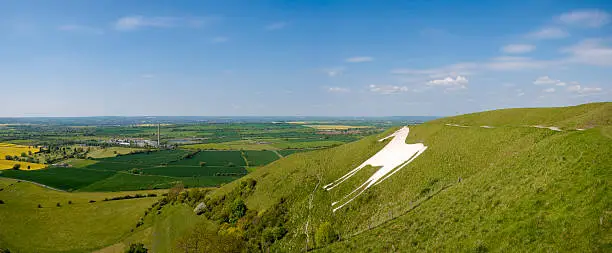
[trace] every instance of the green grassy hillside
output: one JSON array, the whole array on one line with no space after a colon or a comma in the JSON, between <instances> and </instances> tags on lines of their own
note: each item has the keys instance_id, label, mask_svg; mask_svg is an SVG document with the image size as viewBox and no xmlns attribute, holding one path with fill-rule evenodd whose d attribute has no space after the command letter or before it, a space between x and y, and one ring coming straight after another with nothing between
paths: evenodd
<instances>
[{"instance_id":1,"label":"green grassy hillside","mask_svg":"<svg viewBox=\"0 0 612 253\"><path fill-rule=\"evenodd\" d=\"M445 123L452 123L462 125L468 125L481 126L485 125L498 126L517 126L532 125L555 126L564 129L590 128L600 126L612 125L612 103L608 102L604 103L593 103L567 107L543 108L526 108L504 109L474 113L451 117L442 118L429 122L430 124Z\"/></svg>"},{"instance_id":2,"label":"green grassy hillside","mask_svg":"<svg viewBox=\"0 0 612 253\"><path fill-rule=\"evenodd\" d=\"M99 193L70 193L51 190L26 182L4 178L0 178L0 199L3 203L0 207L0 249L7 248L14 252L80 252L89 251L110 245L130 234L130 230L134 227L147 208L157 201L157 197L153 197L108 201L103 199L129 195L154 193L159 196L162 191Z\"/></svg>"},{"instance_id":3,"label":"green grassy hillside","mask_svg":"<svg viewBox=\"0 0 612 253\"><path fill-rule=\"evenodd\" d=\"M271 241L271 249L281 251L299 251L307 248L328 251L378 251L401 250L484 251L607 251L612 247L611 233L612 205L610 183L612 168L612 140L610 136L611 103L597 103L565 108L511 109L473 114L447 118L412 127L407 143L423 142L429 148L418 158L387 180L369 190L344 208L333 214L331 204L355 188L372 174L377 168L365 169L332 191L323 191L322 186L345 174L375 153L386 144L376 141L394 130L331 149L296 154L259 169L238 181L230 183L209 197L210 218L222 224L226 222L226 231L236 231L236 237L248 244L253 236L264 238L265 230L276 227L262 227L260 233L253 233L250 227L217 214L229 208L235 199L244 199L248 210L255 210L262 219L281 206L287 210L279 224L287 233ZM316 231L324 222L328 222L341 239L331 244L315 243ZM239 189L241 183L251 179L257 182L254 191L245 194ZM529 127L533 125L559 126L565 131L558 131ZM460 124L468 127L449 126L445 124ZM573 130L576 128L590 128L584 131ZM254 220L247 215L241 219ZM495 128L481 128L482 124ZM259 243L259 248L266 247L264 243Z\"/></svg>"},{"instance_id":4,"label":"green grassy hillside","mask_svg":"<svg viewBox=\"0 0 612 253\"><path fill-rule=\"evenodd\" d=\"M604 252L612 250L612 156L612 141L611 102L560 108L510 109L464 115L436 120L411 127L406 143L424 143L429 149L390 178L371 188L342 209L332 213L331 203L345 196L372 175L378 168L367 167L331 191L324 190L323 186L337 179L372 156L389 142L377 142L397 129L333 148L294 154L257 169L253 172L216 190L203 193L192 191L164 198L144 220L144 225L132 232L120 232L128 229L109 221L117 233L112 235L88 231L84 245L69 244L69 239L59 239L54 247L39 242L36 247L28 245L25 238L33 232L40 239L44 233L36 234L34 227L20 227L14 222L10 227L15 233L0 232L0 242L28 253L47 245L51 251L85 251L106 246L101 252L119 252L132 242L142 242L155 252L195 252L240 250L255 252L297 252L305 250L327 252L376 252L399 251L485 252L490 251L525 252ZM131 213L122 216L131 226L151 203L141 205L133 204L130 210L113 207ZM5 214L20 215L9 209L11 198L7 205L0 205L0 223ZM196 216L192 210L202 200L205 204L202 215ZM534 125L561 127L562 131L531 127ZM25 217L38 217L34 211L24 208ZM65 220L72 213L56 213L60 220ZM103 216L98 221L111 217Z\"/></svg>"}]
</instances>

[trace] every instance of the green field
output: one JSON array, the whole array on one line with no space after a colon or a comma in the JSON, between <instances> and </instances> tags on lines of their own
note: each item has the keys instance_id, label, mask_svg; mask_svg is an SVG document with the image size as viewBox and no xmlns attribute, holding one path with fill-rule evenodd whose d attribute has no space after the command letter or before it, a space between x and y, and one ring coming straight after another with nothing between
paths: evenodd
<instances>
[{"instance_id":1,"label":"green field","mask_svg":"<svg viewBox=\"0 0 612 253\"><path fill-rule=\"evenodd\" d=\"M59 189L66 190L77 190L98 181L104 180L114 175L114 172L89 170L73 168L49 168L35 171L7 170L1 172L0 176L26 180L42 184Z\"/></svg>"},{"instance_id":2,"label":"green field","mask_svg":"<svg viewBox=\"0 0 612 253\"><path fill-rule=\"evenodd\" d=\"M314 140L312 141L301 142L291 141L285 141L277 143L271 144L275 147L279 149L315 149L331 147L341 145L345 143L346 142L341 141L327 140Z\"/></svg>"},{"instance_id":3,"label":"green field","mask_svg":"<svg viewBox=\"0 0 612 253\"><path fill-rule=\"evenodd\" d=\"M213 143L193 144L180 146L183 148L191 149L212 150L273 150L278 148L272 146L268 141L263 141L259 143L257 141L249 140L239 140L235 141L217 143Z\"/></svg>"},{"instance_id":4,"label":"green field","mask_svg":"<svg viewBox=\"0 0 612 253\"><path fill-rule=\"evenodd\" d=\"M260 166L268 164L279 159L279 157L275 152L271 151L244 151L244 156L247 160L249 166Z\"/></svg>"},{"instance_id":5,"label":"green field","mask_svg":"<svg viewBox=\"0 0 612 253\"><path fill-rule=\"evenodd\" d=\"M99 161L94 160L82 159L70 159L65 162L75 168L81 168L89 166L94 164L98 162Z\"/></svg>"},{"instance_id":6,"label":"green field","mask_svg":"<svg viewBox=\"0 0 612 253\"><path fill-rule=\"evenodd\" d=\"M223 167L219 166L219 167L208 166L204 167L198 166L174 165L170 165L168 166L148 168L143 170L143 174L158 175L162 175L176 177L183 177L206 176L216 176L220 174L233 173L231 174L241 175L246 174L246 170L242 167Z\"/></svg>"},{"instance_id":7,"label":"green field","mask_svg":"<svg viewBox=\"0 0 612 253\"><path fill-rule=\"evenodd\" d=\"M242 156L240 151L200 151L195 155L191 158L185 159L171 163L171 165L181 165L200 166L200 162L205 162L207 166L228 166L232 164L235 166L245 166L246 164Z\"/></svg>"},{"instance_id":8,"label":"green field","mask_svg":"<svg viewBox=\"0 0 612 253\"><path fill-rule=\"evenodd\" d=\"M101 160L106 162L123 163L127 163L137 165L141 164L142 166L149 165L153 165L166 164L180 160L190 152L182 150L162 150L160 151L151 151L129 155L118 156L116 157L103 159Z\"/></svg>"},{"instance_id":9,"label":"green field","mask_svg":"<svg viewBox=\"0 0 612 253\"><path fill-rule=\"evenodd\" d=\"M124 147L108 147L106 148L96 148L91 151L88 153L88 157L90 157L96 159L103 158L114 157L118 155L123 155L128 154L135 151L140 151L143 149L139 149Z\"/></svg>"},{"instance_id":10,"label":"green field","mask_svg":"<svg viewBox=\"0 0 612 253\"><path fill-rule=\"evenodd\" d=\"M144 168L156 166L159 164L150 164L134 163L130 163L124 160L123 162L115 162L107 160L103 160L98 162L94 164L89 165L83 168L90 170L107 171L126 171L131 169L140 168Z\"/></svg>"},{"instance_id":11,"label":"green field","mask_svg":"<svg viewBox=\"0 0 612 253\"><path fill-rule=\"evenodd\" d=\"M202 151L190 158L185 158L189 152L181 150L163 150L112 157L94 160L72 159L67 162L74 167L66 168L57 167L35 171L23 171L5 170L0 176L21 179L39 183L59 189L70 191L112 191L158 189L169 188L179 183L189 187L202 187L215 186L232 181L246 174L245 163L240 151ZM201 166L199 162L206 162L206 166Z\"/></svg>"},{"instance_id":12,"label":"green field","mask_svg":"<svg viewBox=\"0 0 612 253\"><path fill-rule=\"evenodd\" d=\"M0 199L5 203L0 205L0 248L9 248L13 252L79 252L90 251L111 245L125 237L130 235L130 231L143 214L144 210L158 199L153 197L112 201L102 201L106 198L128 195L154 193L161 195L160 191L103 193L67 193L50 190L25 182L19 182L13 179L0 178ZM90 199L97 202L89 203Z\"/></svg>"},{"instance_id":13,"label":"green field","mask_svg":"<svg viewBox=\"0 0 612 253\"><path fill-rule=\"evenodd\" d=\"M96 192L119 191L135 190L158 189L165 189L170 188L180 183L187 187L200 187L217 186L224 183L230 182L240 177L241 176L217 176L195 177L175 177L155 175L136 175L125 173L117 173L111 177L94 183L85 187L79 189L79 191L86 192Z\"/></svg>"}]
</instances>

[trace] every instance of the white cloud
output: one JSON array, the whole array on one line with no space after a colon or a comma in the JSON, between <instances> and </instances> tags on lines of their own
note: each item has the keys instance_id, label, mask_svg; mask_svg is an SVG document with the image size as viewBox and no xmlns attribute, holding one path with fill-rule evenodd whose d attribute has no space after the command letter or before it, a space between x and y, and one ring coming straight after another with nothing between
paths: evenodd
<instances>
[{"instance_id":1,"label":"white cloud","mask_svg":"<svg viewBox=\"0 0 612 253\"><path fill-rule=\"evenodd\" d=\"M524 44L509 44L511 45L507 45L502 48L501 51L506 53L517 54L527 53L532 51L536 48L534 45Z\"/></svg>"},{"instance_id":2,"label":"white cloud","mask_svg":"<svg viewBox=\"0 0 612 253\"><path fill-rule=\"evenodd\" d=\"M595 9L586 9L584 10L577 10L565 13L564 13L557 18L563 23L568 25L572 25L586 27L600 27L609 23L611 18L609 14L604 11Z\"/></svg>"},{"instance_id":3,"label":"white cloud","mask_svg":"<svg viewBox=\"0 0 612 253\"><path fill-rule=\"evenodd\" d=\"M442 78L448 76L452 76L454 77L460 75L470 75L474 69L478 68L478 64L469 62L462 62L460 63L454 64L438 68L422 69L411 69L407 68L401 69L395 69L391 70L391 74L402 75L426 75L432 78Z\"/></svg>"},{"instance_id":4,"label":"white cloud","mask_svg":"<svg viewBox=\"0 0 612 253\"><path fill-rule=\"evenodd\" d=\"M405 86L382 85L377 85L371 84L370 86L369 84L369 89L371 92L388 95L389 94L396 94L409 91L409 89Z\"/></svg>"},{"instance_id":5,"label":"white cloud","mask_svg":"<svg viewBox=\"0 0 612 253\"><path fill-rule=\"evenodd\" d=\"M208 18L166 17L150 17L140 16L134 15L136 16L127 16L120 18L116 21L114 25L115 29L122 31L127 31L134 30L147 27L154 28L161 28L184 27L198 27L202 25L208 21Z\"/></svg>"},{"instance_id":6,"label":"white cloud","mask_svg":"<svg viewBox=\"0 0 612 253\"><path fill-rule=\"evenodd\" d=\"M506 56L502 56L500 57L496 57L484 62L464 62L436 68L424 69L395 69L391 70L391 74L406 75L427 75L431 78L444 78L449 76L453 77L460 76L466 76L473 75L485 70L502 71L513 71L537 69L560 65L562 62L558 60L552 60L548 61L540 60L535 60L528 57Z\"/></svg>"},{"instance_id":7,"label":"white cloud","mask_svg":"<svg viewBox=\"0 0 612 253\"><path fill-rule=\"evenodd\" d=\"M219 43L223 43L228 41L230 39L227 37L222 36L218 36L213 38L212 37L211 42L216 44Z\"/></svg>"},{"instance_id":8,"label":"white cloud","mask_svg":"<svg viewBox=\"0 0 612 253\"><path fill-rule=\"evenodd\" d=\"M548 85L565 86L566 84L567 83L560 81L562 80L557 80L553 79L548 76L542 76L540 77L539 77L535 80L534 80L533 84L538 85Z\"/></svg>"},{"instance_id":9,"label":"white cloud","mask_svg":"<svg viewBox=\"0 0 612 253\"><path fill-rule=\"evenodd\" d=\"M540 76L542 77L539 77L535 80L534 80L533 84L538 85L543 85L556 84L560 82L560 80L556 80L552 79L548 76Z\"/></svg>"},{"instance_id":10,"label":"white cloud","mask_svg":"<svg viewBox=\"0 0 612 253\"><path fill-rule=\"evenodd\" d=\"M285 22L277 22L270 24L265 27L266 30L279 30L285 28L288 24Z\"/></svg>"},{"instance_id":11,"label":"white cloud","mask_svg":"<svg viewBox=\"0 0 612 253\"><path fill-rule=\"evenodd\" d=\"M581 85L577 84L575 85L569 86L567 89L567 91L576 93L581 94L591 94L598 93L603 91L603 89L598 87L582 87Z\"/></svg>"},{"instance_id":12,"label":"white cloud","mask_svg":"<svg viewBox=\"0 0 612 253\"><path fill-rule=\"evenodd\" d=\"M339 76L343 74L346 68L344 67L336 67L332 68L324 69L323 72L330 77L334 77Z\"/></svg>"},{"instance_id":13,"label":"white cloud","mask_svg":"<svg viewBox=\"0 0 612 253\"><path fill-rule=\"evenodd\" d=\"M553 61L548 61L534 60L530 58L526 57L521 57L503 56L501 57L497 57L492 59L488 62L482 64L482 67L486 69L502 71L508 71L530 69L535 69L544 68L558 63Z\"/></svg>"},{"instance_id":14,"label":"white cloud","mask_svg":"<svg viewBox=\"0 0 612 253\"><path fill-rule=\"evenodd\" d=\"M74 32L90 34L102 34L105 32L101 29L100 29L92 27L80 25L70 24L66 25L58 26L58 30L63 31L70 32Z\"/></svg>"},{"instance_id":15,"label":"white cloud","mask_svg":"<svg viewBox=\"0 0 612 253\"><path fill-rule=\"evenodd\" d=\"M443 86L451 88L462 89L467 88L466 85L469 82L467 78L463 76L457 76L456 78L448 77L447 77L443 79L432 80L428 82L427 81L427 85L432 86Z\"/></svg>"},{"instance_id":16,"label":"white cloud","mask_svg":"<svg viewBox=\"0 0 612 253\"><path fill-rule=\"evenodd\" d=\"M562 52L570 54L568 61L577 63L581 63L590 65L607 66L612 66L612 47L606 45L604 40L600 39L586 39L575 45L561 50Z\"/></svg>"},{"instance_id":17,"label":"white cloud","mask_svg":"<svg viewBox=\"0 0 612 253\"><path fill-rule=\"evenodd\" d=\"M328 87L327 90L328 92L337 93L343 93L350 92L350 89L341 87Z\"/></svg>"},{"instance_id":18,"label":"white cloud","mask_svg":"<svg viewBox=\"0 0 612 253\"><path fill-rule=\"evenodd\" d=\"M558 39L566 37L570 35L565 31L559 28L553 27L546 27L548 28L543 28L537 31L528 34L527 36L531 38L538 39Z\"/></svg>"},{"instance_id":19,"label":"white cloud","mask_svg":"<svg viewBox=\"0 0 612 253\"><path fill-rule=\"evenodd\" d=\"M548 93L552 93L556 91L555 88L548 88L541 91L544 91L542 92Z\"/></svg>"},{"instance_id":20,"label":"white cloud","mask_svg":"<svg viewBox=\"0 0 612 253\"><path fill-rule=\"evenodd\" d=\"M365 56L359 56L355 57L348 58L344 61L351 63L356 63L369 62L375 60L371 57Z\"/></svg>"}]
</instances>

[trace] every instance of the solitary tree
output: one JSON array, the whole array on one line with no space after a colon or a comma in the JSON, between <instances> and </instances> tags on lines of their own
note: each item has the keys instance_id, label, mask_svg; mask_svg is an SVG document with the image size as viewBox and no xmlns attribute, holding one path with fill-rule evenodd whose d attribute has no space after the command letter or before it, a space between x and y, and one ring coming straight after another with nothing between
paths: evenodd
<instances>
[{"instance_id":1,"label":"solitary tree","mask_svg":"<svg viewBox=\"0 0 612 253\"><path fill-rule=\"evenodd\" d=\"M21 166L20 164L14 164L12 168L14 170L19 170Z\"/></svg>"}]
</instances>

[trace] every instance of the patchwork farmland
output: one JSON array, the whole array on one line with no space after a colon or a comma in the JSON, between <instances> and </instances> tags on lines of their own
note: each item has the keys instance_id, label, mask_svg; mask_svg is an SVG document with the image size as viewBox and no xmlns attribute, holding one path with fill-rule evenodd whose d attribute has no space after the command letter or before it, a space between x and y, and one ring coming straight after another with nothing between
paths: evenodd
<instances>
[{"instance_id":1,"label":"patchwork farmland","mask_svg":"<svg viewBox=\"0 0 612 253\"><path fill-rule=\"evenodd\" d=\"M95 159L72 159L68 161L68 167L52 166L48 169L33 171L9 170L3 171L2 176L30 181L65 191L117 191L158 189L169 188L176 184L182 184L188 187L208 187L230 182L247 174L247 167L256 167L265 165L281 158L280 154L274 151L210 151L167 150L155 151L148 150L124 155L119 154L114 157Z\"/></svg>"}]
</instances>

